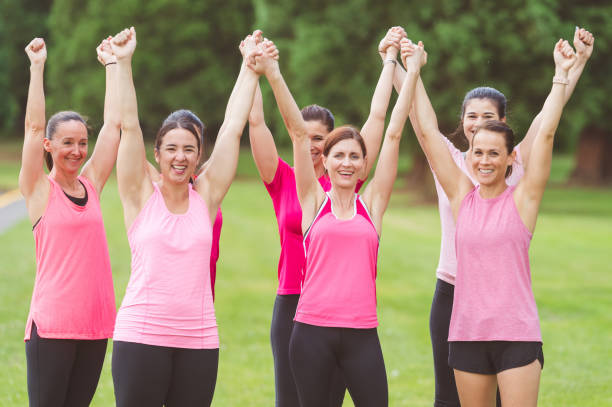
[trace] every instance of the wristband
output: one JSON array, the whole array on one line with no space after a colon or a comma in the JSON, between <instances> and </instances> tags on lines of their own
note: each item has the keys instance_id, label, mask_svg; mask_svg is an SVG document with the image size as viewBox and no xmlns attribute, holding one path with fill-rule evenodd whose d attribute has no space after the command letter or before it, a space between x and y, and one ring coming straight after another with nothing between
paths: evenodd
<instances>
[{"instance_id":1,"label":"wristband","mask_svg":"<svg viewBox=\"0 0 612 407\"><path fill-rule=\"evenodd\" d=\"M386 59L385 61L384 59L383 65L388 64L386 63L391 63L395 65L397 64L397 61L393 59Z\"/></svg>"},{"instance_id":2,"label":"wristband","mask_svg":"<svg viewBox=\"0 0 612 407\"><path fill-rule=\"evenodd\" d=\"M552 80L553 84L569 85L569 79L561 77L562 76L554 76Z\"/></svg>"},{"instance_id":3,"label":"wristband","mask_svg":"<svg viewBox=\"0 0 612 407\"><path fill-rule=\"evenodd\" d=\"M111 62L107 63L104 65L105 67L109 65L116 64L118 63L116 62Z\"/></svg>"}]
</instances>

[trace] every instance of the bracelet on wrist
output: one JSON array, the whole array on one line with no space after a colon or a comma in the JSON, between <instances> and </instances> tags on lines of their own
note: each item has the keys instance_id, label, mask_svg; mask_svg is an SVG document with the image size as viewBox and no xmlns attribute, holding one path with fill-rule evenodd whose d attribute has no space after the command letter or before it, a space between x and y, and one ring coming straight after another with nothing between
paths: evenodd
<instances>
[{"instance_id":1,"label":"bracelet on wrist","mask_svg":"<svg viewBox=\"0 0 612 407\"><path fill-rule=\"evenodd\" d=\"M117 62L108 62L110 63L105 63L104 65L105 67L113 64L117 64Z\"/></svg>"},{"instance_id":2,"label":"bracelet on wrist","mask_svg":"<svg viewBox=\"0 0 612 407\"><path fill-rule=\"evenodd\" d=\"M385 59L383 63L383 65L388 64L386 63L391 63L395 65L397 64L397 61L394 59Z\"/></svg>"},{"instance_id":3,"label":"bracelet on wrist","mask_svg":"<svg viewBox=\"0 0 612 407\"><path fill-rule=\"evenodd\" d=\"M551 83L556 84L568 85L569 83L569 79L565 77L559 76L554 76Z\"/></svg>"}]
</instances>

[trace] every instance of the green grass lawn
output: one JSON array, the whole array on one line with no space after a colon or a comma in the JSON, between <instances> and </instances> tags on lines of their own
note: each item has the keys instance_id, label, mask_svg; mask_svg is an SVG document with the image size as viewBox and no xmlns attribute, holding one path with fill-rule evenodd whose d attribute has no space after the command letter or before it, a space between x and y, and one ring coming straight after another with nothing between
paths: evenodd
<instances>
[{"instance_id":1,"label":"green grass lawn","mask_svg":"<svg viewBox=\"0 0 612 407\"><path fill-rule=\"evenodd\" d=\"M551 187L546 193L530 252L535 295L538 304L544 340L545 363L540 390L540 406L612 406L612 268L610 264L612 243L612 190ZM270 200L261 182L253 178L252 159L243 153L238 179L232 186L223 205L224 218L216 292L216 307L221 343L218 379L213 406L272 406L274 402L273 364L269 341L269 328L275 294L279 241L276 222ZM409 192L396 191L384 220L378 273L379 329L387 370L391 406L430 406L433 401L434 382L428 327L429 310L435 283L435 269L439 254L439 220L436 206L414 206ZM0 360L4 368L0 372L1 405L27 406L25 357L23 335L35 274L33 238L27 219L0 236ZM130 257L115 180L111 178L101 198L112 263L118 306L129 278ZM114 405L109 348L99 386L92 405L103 407ZM8 166L12 174L17 174L13 164Z\"/></svg>"}]
</instances>

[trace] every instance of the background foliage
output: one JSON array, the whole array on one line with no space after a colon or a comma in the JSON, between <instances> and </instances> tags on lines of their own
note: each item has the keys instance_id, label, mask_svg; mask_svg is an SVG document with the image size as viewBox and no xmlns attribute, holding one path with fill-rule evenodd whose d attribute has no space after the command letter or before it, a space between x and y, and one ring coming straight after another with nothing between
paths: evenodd
<instances>
[{"instance_id":1,"label":"background foliage","mask_svg":"<svg viewBox=\"0 0 612 407\"><path fill-rule=\"evenodd\" d=\"M367 116L371 97L381 66L375 48L389 26L402 25L414 40L424 40L430 61L421 73L438 114L441 128L449 132L457 126L461 100L468 89L489 84L505 93L509 101L509 120L519 135L524 133L546 97L553 73L552 46L559 37L571 39L575 25L586 27L596 35L595 52L563 117L558 136L559 147L566 151L573 149L580 131L591 123L609 133L611 127L606 120L612 111L608 99L612 86L609 80L612 4L558 0L510 0L502 3L483 0L464 0L420 2L409 0L328 2L320 0L211 0L194 2L189 0L111 0L103 1L57 0L0 0L0 93L0 130L4 135L20 133L28 81L28 63L22 49L33 36L45 36L49 49L46 79L48 114L63 109L74 109L90 117L94 129L101 125L104 75L95 57L95 47L105 35L115 33L126 26L135 25L139 36L139 45L134 61L134 75L138 93L141 120L146 134L152 137L161 121L170 111L180 107L188 107L200 114L215 134L223 116L224 108L241 62L237 48L240 39L255 28L262 28L266 36L274 40L281 51L281 69L300 106L315 103L330 107L340 123L362 124ZM285 133L267 84L262 81L268 123L277 136Z\"/></svg>"}]
</instances>

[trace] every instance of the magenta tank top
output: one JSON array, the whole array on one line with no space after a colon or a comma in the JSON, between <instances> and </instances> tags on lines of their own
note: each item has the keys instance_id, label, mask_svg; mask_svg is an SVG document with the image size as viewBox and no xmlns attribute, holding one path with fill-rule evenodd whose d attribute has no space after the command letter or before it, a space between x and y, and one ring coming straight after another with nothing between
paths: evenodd
<instances>
[{"instance_id":1,"label":"magenta tank top","mask_svg":"<svg viewBox=\"0 0 612 407\"><path fill-rule=\"evenodd\" d=\"M218 331L213 304L210 273L212 230L205 202L189 184L189 208L185 214L172 214L167 208L158 185L154 184L154 191L128 231L128 238L132 254L132 272L121 307L117 315L114 336L115 340L171 347L199 349L219 347Z\"/></svg>"},{"instance_id":2,"label":"magenta tank top","mask_svg":"<svg viewBox=\"0 0 612 407\"><path fill-rule=\"evenodd\" d=\"M349 220L338 220L333 212L331 199L327 196L306 235L304 241L306 252L306 266L304 286L297 307L295 321L317 326L355 328L375 328L378 324L376 306L376 268L379 242L377 233L363 201L355 193L354 216Z\"/></svg>"},{"instance_id":3,"label":"magenta tank top","mask_svg":"<svg viewBox=\"0 0 612 407\"><path fill-rule=\"evenodd\" d=\"M108 248L98 196L94 187L85 176L77 177L86 188L88 199L84 206L77 205L66 196L61 187L52 177L48 177L50 184L49 198L45 212L33 230L35 242L37 270L33 294L25 332L25 340L29 340L32 326L35 322L40 337L58 339L85 339L90 340L111 338L115 319L115 301Z\"/></svg>"},{"instance_id":4,"label":"magenta tank top","mask_svg":"<svg viewBox=\"0 0 612 407\"><path fill-rule=\"evenodd\" d=\"M297 190L294 169L279 157L277 169L274 178L269 184L264 184L272 200L277 220L280 238L281 250L278 266L278 284L277 295L300 294L303 280L305 259L302 230L301 229L302 212L297 194ZM319 182L325 191L330 191L331 184L326 174L319 178ZM356 193L362 187L363 181L357 182Z\"/></svg>"},{"instance_id":5,"label":"magenta tank top","mask_svg":"<svg viewBox=\"0 0 612 407\"><path fill-rule=\"evenodd\" d=\"M532 235L521 220L513 198L514 187L509 187L499 196L489 199L484 199L480 196L479 187L475 187L462 201L457 221L456 249L458 265L448 341L541 341L541 335L537 308L532 290L528 252Z\"/></svg>"}]
</instances>

